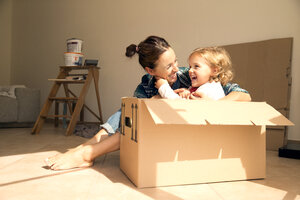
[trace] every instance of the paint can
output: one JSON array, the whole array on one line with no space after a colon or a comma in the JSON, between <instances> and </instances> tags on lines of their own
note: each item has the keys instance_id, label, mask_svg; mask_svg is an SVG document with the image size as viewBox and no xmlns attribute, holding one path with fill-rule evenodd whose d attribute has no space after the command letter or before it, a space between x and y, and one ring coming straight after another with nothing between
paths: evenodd
<instances>
[{"instance_id":1,"label":"paint can","mask_svg":"<svg viewBox=\"0 0 300 200\"><path fill-rule=\"evenodd\" d=\"M73 52L65 52L64 54L65 66L80 66L82 65L83 55L84 54Z\"/></svg>"},{"instance_id":2,"label":"paint can","mask_svg":"<svg viewBox=\"0 0 300 200\"><path fill-rule=\"evenodd\" d=\"M75 38L71 38L67 40L67 52L71 52L80 53L82 52L82 45L83 41L80 39Z\"/></svg>"}]
</instances>

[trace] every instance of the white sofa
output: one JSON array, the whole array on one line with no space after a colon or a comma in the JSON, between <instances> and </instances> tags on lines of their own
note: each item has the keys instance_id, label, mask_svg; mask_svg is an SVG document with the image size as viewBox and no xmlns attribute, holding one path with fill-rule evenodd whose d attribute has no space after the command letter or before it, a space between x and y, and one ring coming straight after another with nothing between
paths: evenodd
<instances>
[{"instance_id":1,"label":"white sofa","mask_svg":"<svg viewBox=\"0 0 300 200\"><path fill-rule=\"evenodd\" d=\"M32 127L34 124L39 114L40 110L40 92L38 89L26 88L15 88L15 94L16 98L13 98L5 96L0 96L0 128L7 127Z\"/></svg>"}]
</instances>

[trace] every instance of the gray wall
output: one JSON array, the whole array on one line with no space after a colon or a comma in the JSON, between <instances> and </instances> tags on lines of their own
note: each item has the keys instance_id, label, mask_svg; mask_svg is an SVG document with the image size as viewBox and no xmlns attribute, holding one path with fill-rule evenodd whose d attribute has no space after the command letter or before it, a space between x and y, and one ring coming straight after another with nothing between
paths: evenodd
<instances>
[{"instance_id":1,"label":"gray wall","mask_svg":"<svg viewBox=\"0 0 300 200\"><path fill-rule=\"evenodd\" d=\"M143 0L54 0L50 1L42 0L13 0L11 12L7 2L2 0L0 10L5 6L8 15L12 12L11 33L12 41L11 65L6 66L5 70L7 74L11 73L10 84L24 84L29 87L40 88L42 94L41 99L44 103L52 84L46 80L57 76L59 66L64 64L63 54L66 50L66 39L76 37L84 40L84 50L85 58L100 58L100 81L99 85L104 118L106 119L120 107L120 98L124 96L132 96L134 90L144 72L139 65L136 56L131 60L124 56L125 48L130 44L139 42L149 35L158 35L166 38L175 50L181 66L187 66L187 57L194 48L202 46L223 45L256 41L275 38L294 37L292 74L293 80L290 119L297 125L289 130L289 139L300 140L300 111L298 102L300 87L300 0L229 0L225 1L217 0L163 0L153 0L149 1ZM96 110L96 100L92 91L86 101ZM0 22L3 22L4 15L0 14ZM5 21L4 25L9 27L10 23ZM91 116L89 120L95 120ZM7 31L8 38L10 32Z\"/></svg>"},{"instance_id":2,"label":"gray wall","mask_svg":"<svg viewBox=\"0 0 300 200\"><path fill-rule=\"evenodd\" d=\"M12 1L10 0L0 0L0 85L8 85L10 84L11 76L10 78L11 72L11 29L12 9Z\"/></svg>"}]
</instances>

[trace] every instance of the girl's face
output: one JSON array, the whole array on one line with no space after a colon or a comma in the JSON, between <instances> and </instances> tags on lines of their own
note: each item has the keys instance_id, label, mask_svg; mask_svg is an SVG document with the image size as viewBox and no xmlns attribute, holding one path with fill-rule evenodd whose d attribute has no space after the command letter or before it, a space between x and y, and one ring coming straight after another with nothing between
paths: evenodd
<instances>
[{"instance_id":1,"label":"girl's face","mask_svg":"<svg viewBox=\"0 0 300 200\"><path fill-rule=\"evenodd\" d=\"M208 64L204 58L196 54L192 54L189 59L189 65L190 67L189 71L189 75L192 83L192 87L198 87L206 83L210 80L210 78L214 73L214 71L212 67L208 65Z\"/></svg>"},{"instance_id":2,"label":"girl's face","mask_svg":"<svg viewBox=\"0 0 300 200\"><path fill-rule=\"evenodd\" d=\"M162 54L161 54L159 58L156 62L156 65L154 69L149 69L151 68L146 69L149 74L154 76L158 78L162 78L167 80L170 85L171 85L177 80L177 76L176 74L178 71L178 64L177 59L175 53L172 48L167 48L169 49Z\"/></svg>"}]
</instances>

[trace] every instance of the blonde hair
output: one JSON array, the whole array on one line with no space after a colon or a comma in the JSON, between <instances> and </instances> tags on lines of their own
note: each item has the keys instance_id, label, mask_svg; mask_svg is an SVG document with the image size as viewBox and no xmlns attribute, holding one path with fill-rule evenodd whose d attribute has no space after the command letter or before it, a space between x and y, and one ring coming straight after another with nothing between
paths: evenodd
<instances>
[{"instance_id":1,"label":"blonde hair","mask_svg":"<svg viewBox=\"0 0 300 200\"><path fill-rule=\"evenodd\" d=\"M227 83L233 79L233 72L231 59L228 53L224 48L220 47L207 47L203 48L198 48L193 51L190 55L189 58L193 55L199 55L199 56L204 58L209 66L213 68L216 68L217 73L210 78L210 82L211 81L221 82L222 85L226 85Z\"/></svg>"}]
</instances>

